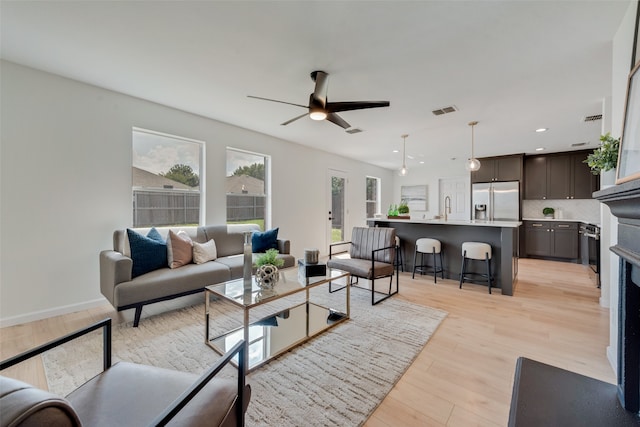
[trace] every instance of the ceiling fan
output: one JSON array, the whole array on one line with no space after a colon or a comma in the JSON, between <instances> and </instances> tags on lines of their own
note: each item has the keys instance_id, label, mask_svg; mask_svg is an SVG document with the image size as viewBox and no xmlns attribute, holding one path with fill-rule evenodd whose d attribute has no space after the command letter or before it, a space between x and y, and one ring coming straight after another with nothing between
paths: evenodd
<instances>
[{"instance_id":1,"label":"ceiling fan","mask_svg":"<svg viewBox=\"0 0 640 427\"><path fill-rule=\"evenodd\" d=\"M307 115L314 120L327 120L345 129L352 127L345 120L336 113L343 111L355 110L372 108L387 107L390 105L390 101L360 101L338 102L328 102L327 94L328 86L328 74L323 71L313 71L310 75L315 84L315 91L309 96L309 106L282 101L254 96L247 96L251 98L292 105L308 109L308 112L284 122L280 125L287 125Z\"/></svg>"}]
</instances>

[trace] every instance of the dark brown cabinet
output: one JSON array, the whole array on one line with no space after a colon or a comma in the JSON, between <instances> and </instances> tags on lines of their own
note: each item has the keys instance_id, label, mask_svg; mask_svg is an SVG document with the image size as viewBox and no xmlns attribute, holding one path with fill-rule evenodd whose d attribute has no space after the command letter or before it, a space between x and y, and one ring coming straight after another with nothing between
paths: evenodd
<instances>
[{"instance_id":1,"label":"dark brown cabinet","mask_svg":"<svg viewBox=\"0 0 640 427\"><path fill-rule=\"evenodd\" d=\"M527 156L524 161L524 199L588 199L592 197L592 193L598 190L599 184L599 177L591 174L589 167L584 162L589 152L583 151L579 152L534 156Z\"/></svg>"},{"instance_id":2,"label":"dark brown cabinet","mask_svg":"<svg viewBox=\"0 0 640 427\"><path fill-rule=\"evenodd\" d=\"M587 157L588 153L581 153L572 155L573 173L572 177L573 179L573 198L578 199L591 199L593 192L598 191L600 186L600 176L592 173L590 168L584 161Z\"/></svg>"},{"instance_id":3,"label":"dark brown cabinet","mask_svg":"<svg viewBox=\"0 0 640 427\"><path fill-rule=\"evenodd\" d=\"M579 255L579 241L578 224L573 222L532 221L525 221L525 251L528 256L534 256L569 259L577 259Z\"/></svg>"},{"instance_id":4,"label":"dark brown cabinet","mask_svg":"<svg viewBox=\"0 0 640 427\"><path fill-rule=\"evenodd\" d=\"M501 181L521 181L523 170L523 155L515 155L494 157L480 158L481 166L479 170L471 174L471 179L472 183L496 182Z\"/></svg>"}]
</instances>

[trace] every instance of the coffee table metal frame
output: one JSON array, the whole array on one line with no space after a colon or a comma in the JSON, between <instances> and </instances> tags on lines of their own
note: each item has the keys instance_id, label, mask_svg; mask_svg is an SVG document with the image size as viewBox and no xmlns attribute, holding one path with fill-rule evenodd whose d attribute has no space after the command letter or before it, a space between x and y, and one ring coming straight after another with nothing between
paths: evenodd
<instances>
[{"instance_id":1,"label":"coffee table metal frame","mask_svg":"<svg viewBox=\"0 0 640 427\"><path fill-rule=\"evenodd\" d=\"M205 287L205 343L220 354L224 354L224 350L213 343L215 341L243 329L243 336L246 348L244 361L245 365L245 371L249 373L268 361L321 333L349 319L350 315L350 286L345 286L346 313L339 312L327 307L322 306L309 300L309 289L328 284L339 279L347 284L350 283L351 277L350 273L340 270L327 268L327 274L323 276L304 278L298 278L298 268L293 267L279 271L287 280L280 280L266 298L259 298L257 294L263 290L255 282L255 276L252 276L252 291L244 290L244 279L239 279ZM258 320L250 324L249 319L250 310L263 304L270 303L282 298L296 294L305 292L305 303L295 305L289 308L294 308L306 303L307 307L307 333L304 338L296 340L276 353L266 357L254 366L249 367L249 327L263 319ZM243 309L243 325L215 337L210 337L210 307L212 295ZM329 310L332 314L337 315L337 320L318 331L309 334L309 304ZM239 293L237 289L243 289L243 293ZM228 292L231 288L235 292Z\"/></svg>"}]
</instances>

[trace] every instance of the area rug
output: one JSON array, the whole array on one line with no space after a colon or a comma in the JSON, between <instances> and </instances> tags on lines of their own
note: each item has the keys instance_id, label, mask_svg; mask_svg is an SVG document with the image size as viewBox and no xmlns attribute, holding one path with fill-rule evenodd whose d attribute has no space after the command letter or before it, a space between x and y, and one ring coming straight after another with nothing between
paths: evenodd
<instances>
[{"instance_id":1,"label":"area rug","mask_svg":"<svg viewBox=\"0 0 640 427\"><path fill-rule=\"evenodd\" d=\"M370 293L354 287L351 292L351 319L323 333L304 344L289 351L249 374L246 381L252 386L252 397L246 416L246 426L355 426L362 425L408 368L446 316L446 312L392 298L372 307L370 303ZM204 343L204 304L200 304L142 319L138 328L133 328L130 323L113 326L113 362L120 360L141 363L199 374L221 357ZM50 391L65 395L101 371L102 334L96 333L53 350L42 356ZM212 305L211 327L224 329L240 319L241 309L215 300ZM226 368L222 375L234 377L235 368ZM326 298L339 298L340 291Z\"/></svg>"}]
</instances>

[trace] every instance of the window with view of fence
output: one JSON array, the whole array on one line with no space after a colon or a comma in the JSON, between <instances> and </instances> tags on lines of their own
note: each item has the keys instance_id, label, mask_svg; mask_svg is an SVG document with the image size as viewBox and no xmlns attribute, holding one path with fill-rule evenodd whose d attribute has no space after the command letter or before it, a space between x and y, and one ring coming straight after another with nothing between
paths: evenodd
<instances>
[{"instance_id":1,"label":"window with view of fence","mask_svg":"<svg viewBox=\"0 0 640 427\"><path fill-rule=\"evenodd\" d=\"M262 195L229 194L228 194L227 195L227 222L234 222L263 219L265 218L265 208L266 196Z\"/></svg>"},{"instance_id":2,"label":"window with view of fence","mask_svg":"<svg viewBox=\"0 0 640 427\"><path fill-rule=\"evenodd\" d=\"M133 211L134 215L133 222L134 227L164 226L173 225L199 225L200 203L200 196L199 192L194 192L174 190L155 191L149 190L133 190Z\"/></svg>"},{"instance_id":3,"label":"window with view of fence","mask_svg":"<svg viewBox=\"0 0 640 427\"><path fill-rule=\"evenodd\" d=\"M380 198L380 179L375 177L366 177L366 212L367 218L371 218L380 213L380 208L379 204Z\"/></svg>"}]
</instances>

